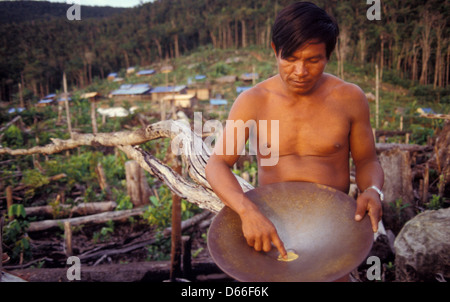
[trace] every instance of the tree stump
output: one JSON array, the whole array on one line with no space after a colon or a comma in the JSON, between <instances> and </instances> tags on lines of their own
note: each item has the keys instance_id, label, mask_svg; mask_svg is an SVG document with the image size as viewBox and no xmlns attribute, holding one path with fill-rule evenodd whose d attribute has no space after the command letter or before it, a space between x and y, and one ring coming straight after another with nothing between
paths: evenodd
<instances>
[{"instance_id":1,"label":"tree stump","mask_svg":"<svg viewBox=\"0 0 450 302\"><path fill-rule=\"evenodd\" d=\"M138 207L149 203L149 198L151 194L150 188L147 181L144 171L136 161L132 160L125 163L126 176L127 188L127 192L130 197L131 201L135 207Z\"/></svg>"},{"instance_id":2,"label":"tree stump","mask_svg":"<svg viewBox=\"0 0 450 302\"><path fill-rule=\"evenodd\" d=\"M414 217L414 212L412 207L408 206L412 204L414 197L412 183L412 174L409 151L403 151L398 148L394 148L390 150L381 152L379 159L384 172L384 184L383 189L385 197L383 203L383 220L386 226L386 229L391 229L394 233L398 233L405 222Z\"/></svg>"}]
</instances>

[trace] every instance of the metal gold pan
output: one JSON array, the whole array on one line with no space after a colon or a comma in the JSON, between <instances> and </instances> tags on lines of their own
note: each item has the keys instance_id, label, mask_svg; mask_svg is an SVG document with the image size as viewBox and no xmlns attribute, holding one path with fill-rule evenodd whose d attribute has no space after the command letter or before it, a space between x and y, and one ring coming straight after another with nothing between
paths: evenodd
<instances>
[{"instance_id":1,"label":"metal gold pan","mask_svg":"<svg viewBox=\"0 0 450 302\"><path fill-rule=\"evenodd\" d=\"M210 254L215 262L225 273L239 281L248 282L295 282L332 281L344 276L356 268L367 256L372 246L373 240L373 234L368 216L359 222L354 221L356 206L355 200L344 193L323 185L303 182L285 182L261 186L245 193L272 222L277 229L279 235L287 250L297 254L298 258L292 261L278 261L279 254L274 246L270 252L257 252L247 244L242 232L240 217L228 207L224 207L215 217L208 232L208 246Z\"/></svg>"}]
</instances>

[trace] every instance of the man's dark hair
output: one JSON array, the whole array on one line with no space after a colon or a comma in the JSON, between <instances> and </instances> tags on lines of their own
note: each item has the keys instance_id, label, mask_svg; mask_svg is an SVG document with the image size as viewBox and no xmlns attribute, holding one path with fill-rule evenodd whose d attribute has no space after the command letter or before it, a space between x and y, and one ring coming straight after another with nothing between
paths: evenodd
<instances>
[{"instance_id":1,"label":"man's dark hair","mask_svg":"<svg viewBox=\"0 0 450 302\"><path fill-rule=\"evenodd\" d=\"M339 32L339 28L335 20L322 9L310 2L298 2L288 6L279 12L272 28L272 41L275 45L275 49L277 56L281 50L281 58L285 59L289 57L301 46L308 42L321 43L325 43L326 47L326 56L329 59L333 50L334 50Z\"/></svg>"}]
</instances>

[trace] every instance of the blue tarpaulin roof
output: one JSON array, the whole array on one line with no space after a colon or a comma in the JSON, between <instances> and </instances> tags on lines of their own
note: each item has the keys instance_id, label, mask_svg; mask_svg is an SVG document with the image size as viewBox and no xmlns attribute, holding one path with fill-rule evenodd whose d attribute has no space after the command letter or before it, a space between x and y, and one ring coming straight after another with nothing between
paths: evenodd
<instances>
[{"instance_id":1,"label":"blue tarpaulin roof","mask_svg":"<svg viewBox=\"0 0 450 302\"><path fill-rule=\"evenodd\" d=\"M43 98L46 99L51 99L57 96L55 95L57 94L48 94L48 95Z\"/></svg>"},{"instance_id":2,"label":"blue tarpaulin roof","mask_svg":"<svg viewBox=\"0 0 450 302\"><path fill-rule=\"evenodd\" d=\"M251 88L253 87L249 86L246 86L242 87L238 86L237 88L236 86L236 91L238 94Z\"/></svg>"},{"instance_id":3,"label":"blue tarpaulin roof","mask_svg":"<svg viewBox=\"0 0 450 302\"><path fill-rule=\"evenodd\" d=\"M158 86L152 89L151 92L152 93L166 93L175 92L179 92L187 87L183 85L179 85L181 86Z\"/></svg>"},{"instance_id":4,"label":"blue tarpaulin roof","mask_svg":"<svg viewBox=\"0 0 450 302\"><path fill-rule=\"evenodd\" d=\"M210 104L213 105L227 105L228 101L224 99L210 99Z\"/></svg>"},{"instance_id":5,"label":"blue tarpaulin roof","mask_svg":"<svg viewBox=\"0 0 450 302\"><path fill-rule=\"evenodd\" d=\"M9 114L11 114L15 112L19 112L18 113L23 111L26 109L22 107L17 107L19 108L10 108L8 111Z\"/></svg>"},{"instance_id":6,"label":"blue tarpaulin roof","mask_svg":"<svg viewBox=\"0 0 450 302\"><path fill-rule=\"evenodd\" d=\"M111 92L112 95L136 95L148 93L151 89L151 86L148 84L124 84L120 86L120 88Z\"/></svg>"},{"instance_id":7,"label":"blue tarpaulin roof","mask_svg":"<svg viewBox=\"0 0 450 302\"><path fill-rule=\"evenodd\" d=\"M53 102L53 99L41 99L38 103L42 104L49 103Z\"/></svg>"},{"instance_id":8,"label":"blue tarpaulin roof","mask_svg":"<svg viewBox=\"0 0 450 302\"><path fill-rule=\"evenodd\" d=\"M196 75L195 78L197 80L202 80L206 78L206 76L204 75Z\"/></svg>"},{"instance_id":9,"label":"blue tarpaulin roof","mask_svg":"<svg viewBox=\"0 0 450 302\"><path fill-rule=\"evenodd\" d=\"M142 70L138 72L137 71L137 75L151 75L155 73L155 70L151 69L149 70Z\"/></svg>"}]
</instances>

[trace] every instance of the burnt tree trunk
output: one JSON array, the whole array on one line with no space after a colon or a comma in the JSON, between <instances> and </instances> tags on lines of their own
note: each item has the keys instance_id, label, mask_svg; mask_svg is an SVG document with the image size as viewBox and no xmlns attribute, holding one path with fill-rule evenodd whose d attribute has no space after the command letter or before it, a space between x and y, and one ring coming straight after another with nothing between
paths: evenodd
<instances>
[{"instance_id":1,"label":"burnt tree trunk","mask_svg":"<svg viewBox=\"0 0 450 302\"><path fill-rule=\"evenodd\" d=\"M143 170L136 161L127 161L125 164L126 176L127 188L127 192L130 197L131 201L135 207L138 207L149 203L150 188L147 182L145 174Z\"/></svg>"}]
</instances>

